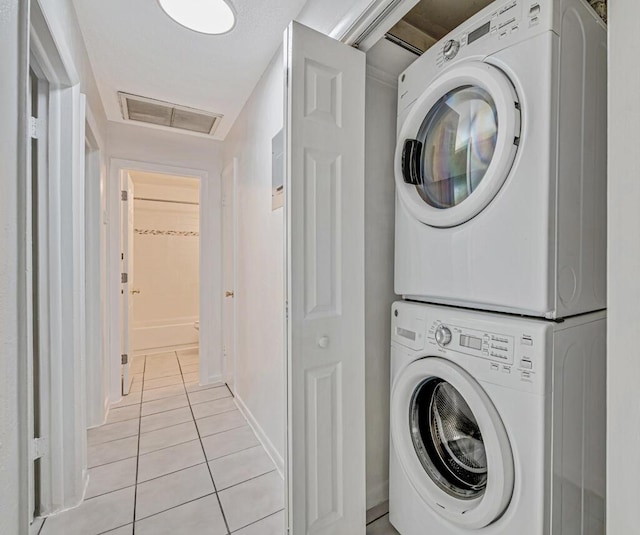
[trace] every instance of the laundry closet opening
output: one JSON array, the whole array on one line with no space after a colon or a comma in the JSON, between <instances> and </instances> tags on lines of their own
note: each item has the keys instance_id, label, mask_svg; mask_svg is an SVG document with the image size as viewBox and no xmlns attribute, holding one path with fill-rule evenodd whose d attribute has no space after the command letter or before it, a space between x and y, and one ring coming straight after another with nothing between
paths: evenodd
<instances>
[{"instance_id":1,"label":"laundry closet opening","mask_svg":"<svg viewBox=\"0 0 640 535\"><path fill-rule=\"evenodd\" d=\"M144 358L165 358L176 364L176 373L198 380L199 366L197 359L182 363L178 369L175 355L186 351L196 354L199 344L199 320L200 192L200 179L137 171L125 172L126 185L123 189L123 240L122 260L123 264L123 323L126 354L131 355L129 374L124 373L123 393L127 393L139 378Z\"/></svg>"}]
</instances>

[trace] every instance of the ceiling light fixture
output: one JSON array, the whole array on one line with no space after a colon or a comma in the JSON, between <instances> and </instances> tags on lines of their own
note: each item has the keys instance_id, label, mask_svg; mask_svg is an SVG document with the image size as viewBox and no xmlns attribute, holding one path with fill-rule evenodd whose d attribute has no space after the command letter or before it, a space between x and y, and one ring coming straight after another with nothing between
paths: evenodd
<instances>
[{"instance_id":1,"label":"ceiling light fixture","mask_svg":"<svg viewBox=\"0 0 640 535\"><path fill-rule=\"evenodd\" d=\"M161 7L169 17L181 25L196 32L207 34L222 34L227 33L234 28L236 21L236 16L230 4L225 0L158 0Z\"/></svg>"}]
</instances>

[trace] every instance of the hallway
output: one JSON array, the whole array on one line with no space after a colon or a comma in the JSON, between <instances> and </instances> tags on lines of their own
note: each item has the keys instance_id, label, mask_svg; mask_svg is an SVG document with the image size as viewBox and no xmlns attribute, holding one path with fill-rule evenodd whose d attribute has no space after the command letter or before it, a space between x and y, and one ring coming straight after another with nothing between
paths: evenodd
<instances>
[{"instance_id":1,"label":"hallway","mask_svg":"<svg viewBox=\"0 0 640 535\"><path fill-rule=\"evenodd\" d=\"M198 386L198 354L196 349L135 358L132 365L134 380L131 394L111 408L106 425L88 431L89 482L85 502L76 509L48 518L40 531L40 535L96 535L104 533L115 535L209 534L282 535L284 519L284 497L283 480L237 407L226 385Z\"/></svg>"}]
</instances>

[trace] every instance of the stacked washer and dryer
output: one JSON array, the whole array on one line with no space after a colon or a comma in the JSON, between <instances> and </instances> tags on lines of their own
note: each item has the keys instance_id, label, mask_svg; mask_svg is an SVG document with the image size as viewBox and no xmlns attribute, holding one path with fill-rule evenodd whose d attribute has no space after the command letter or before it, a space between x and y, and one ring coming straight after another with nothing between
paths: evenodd
<instances>
[{"instance_id":1,"label":"stacked washer and dryer","mask_svg":"<svg viewBox=\"0 0 640 535\"><path fill-rule=\"evenodd\" d=\"M604 534L605 464L606 148L606 27L584 0L497 0L421 56L400 76L396 183L397 187L395 289L405 300L395 303L392 310L390 493L390 521L402 535L600 535Z\"/></svg>"}]
</instances>

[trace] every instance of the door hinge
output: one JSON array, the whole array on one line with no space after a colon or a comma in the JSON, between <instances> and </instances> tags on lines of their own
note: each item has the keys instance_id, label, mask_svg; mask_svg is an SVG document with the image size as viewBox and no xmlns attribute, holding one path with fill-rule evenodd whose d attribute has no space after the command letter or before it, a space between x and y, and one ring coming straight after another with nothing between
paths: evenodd
<instances>
[{"instance_id":1,"label":"door hinge","mask_svg":"<svg viewBox=\"0 0 640 535\"><path fill-rule=\"evenodd\" d=\"M30 117L30 137L33 139L39 139L41 136L41 122L38 118L34 117Z\"/></svg>"},{"instance_id":2,"label":"door hinge","mask_svg":"<svg viewBox=\"0 0 640 535\"><path fill-rule=\"evenodd\" d=\"M45 455L48 445L45 437L33 438L33 459L34 461L41 458Z\"/></svg>"},{"instance_id":3,"label":"door hinge","mask_svg":"<svg viewBox=\"0 0 640 535\"><path fill-rule=\"evenodd\" d=\"M121 273L121 283L126 284L124 283L128 283L128 273Z\"/></svg>"},{"instance_id":4,"label":"door hinge","mask_svg":"<svg viewBox=\"0 0 640 535\"><path fill-rule=\"evenodd\" d=\"M285 320L288 321L289 317L289 303L287 299L285 302Z\"/></svg>"},{"instance_id":5,"label":"door hinge","mask_svg":"<svg viewBox=\"0 0 640 535\"><path fill-rule=\"evenodd\" d=\"M128 364L128 354L122 354L121 357L121 364L124 365Z\"/></svg>"},{"instance_id":6,"label":"door hinge","mask_svg":"<svg viewBox=\"0 0 640 535\"><path fill-rule=\"evenodd\" d=\"M128 201L128 191L126 190L122 190L121 193L121 200L124 201Z\"/></svg>"}]
</instances>

